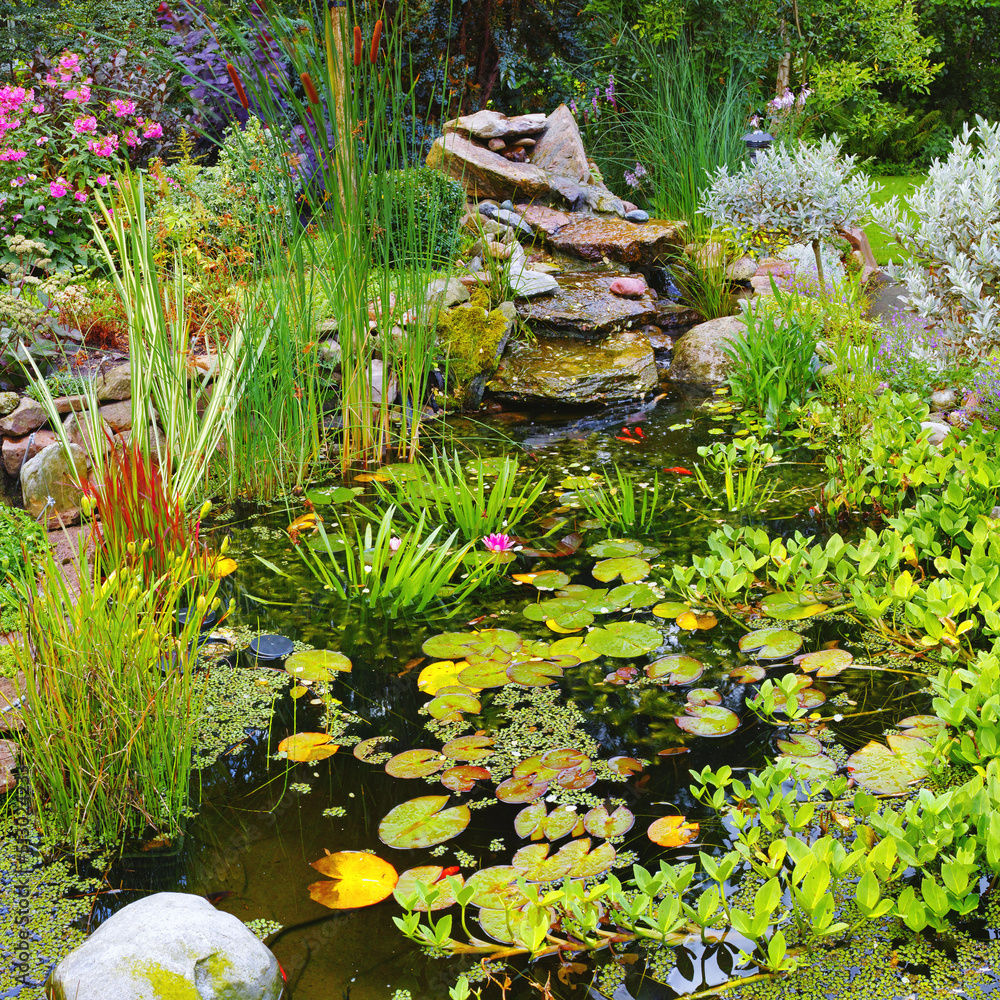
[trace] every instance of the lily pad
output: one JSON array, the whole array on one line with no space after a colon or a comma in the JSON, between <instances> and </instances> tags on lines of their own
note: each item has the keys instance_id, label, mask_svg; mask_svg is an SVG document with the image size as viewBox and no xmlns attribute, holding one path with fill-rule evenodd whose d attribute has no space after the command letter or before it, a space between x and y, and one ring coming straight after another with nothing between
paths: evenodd
<instances>
[{"instance_id":1,"label":"lily pad","mask_svg":"<svg viewBox=\"0 0 1000 1000\"><path fill-rule=\"evenodd\" d=\"M490 780L491 772L485 767L474 765L460 765L449 768L442 773L440 780L445 787L455 792L468 792L474 787L477 781Z\"/></svg>"},{"instance_id":2,"label":"lily pad","mask_svg":"<svg viewBox=\"0 0 1000 1000\"><path fill-rule=\"evenodd\" d=\"M797 633L786 629L766 628L752 631L742 637L737 645L743 653L755 654L758 659L769 660L779 660L788 658L798 653L804 642L803 637Z\"/></svg>"},{"instance_id":3,"label":"lily pad","mask_svg":"<svg viewBox=\"0 0 1000 1000\"><path fill-rule=\"evenodd\" d=\"M797 733L792 735L787 739L780 739L776 741L778 747L784 756L793 756L802 757L813 756L823 752L823 743L815 737L804 733Z\"/></svg>"},{"instance_id":4,"label":"lily pad","mask_svg":"<svg viewBox=\"0 0 1000 1000\"><path fill-rule=\"evenodd\" d=\"M692 611L687 611L677 616L676 621L677 625L682 629L690 631L703 630L708 630L713 628L718 624L718 620L713 613L697 614Z\"/></svg>"},{"instance_id":5,"label":"lily pad","mask_svg":"<svg viewBox=\"0 0 1000 1000\"><path fill-rule=\"evenodd\" d=\"M471 903L480 907L490 909L502 909L509 906L521 906L527 899L515 882L523 875L520 870L511 866L493 866L478 871L471 875L465 884L473 889Z\"/></svg>"},{"instance_id":6,"label":"lily pad","mask_svg":"<svg viewBox=\"0 0 1000 1000\"><path fill-rule=\"evenodd\" d=\"M685 816L664 816L652 822L647 830L647 836L654 843L660 846L673 848L683 846L689 843L698 835L700 827L698 823L688 823Z\"/></svg>"},{"instance_id":7,"label":"lily pad","mask_svg":"<svg viewBox=\"0 0 1000 1000\"><path fill-rule=\"evenodd\" d=\"M512 664L507 671L507 675L511 682L526 687L538 687L550 685L562 676L562 671L561 667L549 661L538 659L533 659L525 662Z\"/></svg>"},{"instance_id":8,"label":"lily pad","mask_svg":"<svg viewBox=\"0 0 1000 1000\"><path fill-rule=\"evenodd\" d=\"M315 506L320 506L344 503L354 500L356 496L364 492L363 488L333 487L323 487L309 490L305 494L305 499Z\"/></svg>"},{"instance_id":9,"label":"lily pad","mask_svg":"<svg viewBox=\"0 0 1000 1000\"><path fill-rule=\"evenodd\" d=\"M592 878L611 868L617 855L612 845L606 842L591 850L591 838L580 838L565 844L555 855L549 856L550 849L548 844L534 844L520 849L512 858L512 865L528 882L551 882L569 876L573 878Z\"/></svg>"},{"instance_id":10,"label":"lily pad","mask_svg":"<svg viewBox=\"0 0 1000 1000\"><path fill-rule=\"evenodd\" d=\"M810 685L808 677L802 677L799 682L799 686L794 696L798 707L809 710L817 708L826 703L826 696L822 691ZM784 714L788 714L786 705L783 698L779 698L775 711Z\"/></svg>"},{"instance_id":11,"label":"lily pad","mask_svg":"<svg viewBox=\"0 0 1000 1000\"><path fill-rule=\"evenodd\" d=\"M331 909L351 909L375 904L389 897L397 883L398 876L394 867L384 860L372 854L356 851L343 851L327 855L310 865L321 873L328 876L331 880L314 883L309 886L310 898Z\"/></svg>"},{"instance_id":12,"label":"lily pad","mask_svg":"<svg viewBox=\"0 0 1000 1000\"><path fill-rule=\"evenodd\" d=\"M616 756L607 761L607 765L612 772L620 776L630 776L642 772L643 766L639 760L626 756Z\"/></svg>"},{"instance_id":13,"label":"lily pad","mask_svg":"<svg viewBox=\"0 0 1000 1000\"><path fill-rule=\"evenodd\" d=\"M512 770L512 777L534 777L540 781L547 781L556 777L559 772L558 768L548 767L542 763L542 755L538 754L526 758L515 765Z\"/></svg>"},{"instance_id":14,"label":"lily pad","mask_svg":"<svg viewBox=\"0 0 1000 1000\"><path fill-rule=\"evenodd\" d=\"M882 794L897 794L907 792L912 784L926 776L930 744L924 740L913 736L900 734L887 737L887 745L871 741L848 758L846 766L858 783L871 791Z\"/></svg>"},{"instance_id":15,"label":"lily pad","mask_svg":"<svg viewBox=\"0 0 1000 1000\"><path fill-rule=\"evenodd\" d=\"M539 591L555 591L569 583L570 577L561 571L555 570L549 570L537 573L515 574L511 577L516 581L529 584Z\"/></svg>"},{"instance_id":16,"label":"lily pad","mask_svg":"<svg viewBox=\"0 0 1000 1000\"><path fill-rule=\"evenodd\" d=\"M687 715L673 719L679 728L693 735L708 737L722 737L732 734L740 725L740 720L736 713L718 705L688 705L686 709Z\"/></svg>"},{"instance_id":17,"label":"lily pad","mask_svg":"<svg viewBox=\"0 0 1000 1000\"><path fill-rule=\"evenodd\" d=\"M805 756L793 755L780 755L774 759L777 764L787 763L793 765L797 777L805 779L819 779L831 777L836 772L838 765L833 759L821 753Z\"/></svg>"},{"instance_id":18,"label":"lily pad","mask_svg":"<svg viewBox=\"0 0 1000 1000\"><path fill-rule=\"evenodd\" d=\"M663 638L657 629L635 622L612 623L605 627L592 630L587 636L586 644L599 655L630 658L644 655L661 645Z\"/></svg>"},{"instance_id":19,"label":"lily pad","mask_svg":"<svg viewBox=\"0 0 1000 1000\"><path fill-rule=\"evenodd\" d=\"M480 689L503 686L510 682L507 674L508 662L487 662L471 663L459 673L459 683L469 687Z\"/></svg>"},{"instance_id":20,"label":"lily pad","mask_svg":"<svg viewBox=\"0 0 1000 1000\"><path fill-rule=\"evenodd\" d=\"M380 749L382 744L388 742L394 742L396 738L390 735L382 735L363 740L354 746L352 753L356 759L373 764L382 764L390 758L391 754Z\"/></svg>"},{"instance_id":21,"label":"lily pad","mask_svg":"<svg viewBox=\"0 0 1000 1000\"><path fill-rule=\"evenodd\" d=\"M932 741L946 728L945 722L936 716L928 715L918 715L905 718L896 723L899 729L908 730L900 735L923 738Z\"/></svg>"},{"instance_id":22,"label":"lily pad","mask_svg":"<svg viewBox=\"0 0 1000 1000\"><path fill-rule=\"evenodd\" d=\"M459 737L444 744L441 751L443 755L454 760L469 761L481 760L490 756L493 752L491 748L494 742L490 737L474 735Z\"/></svg>"},{"instance_id":23,"label":"lily pad","mask_svg":"<svg viewBox=\"0 0 1000 1000\"><path fill-rule=\"evenodd\" d=\"M633 556L629 557L604 559L596 564L592 571L593 577L602 582L608 582L620 576L624 583L632 583L646 578L651 570L650 564L644 560Z\"/></svg>"},{"instance_id":24,"label":"lily pad","mask_svg":"<svg viewBox=\"0 0 1000 1000\"><path fill-rule=\"evenodd\" d=\"M304 762L317 761L334 755L339 750L339 744L330 743L331 737L328 733L316 733L304 732L287 737L280 742L278 748L279 752L285 752L288 759L297 762Z\"/></svg>"},{"instance_id":25,"label":"lily pad","mask_svg":"<svg viewBox=\"0 0 1000 1000\"><path fill-rule=\"evenodd\" d=\"M472 818L468 806L444 808L449 800L448 795L430 795L415 798L394 807L381 821L378 830L380 840L389 846L400 849L427 848L451 839L465 830Z\"/></svg>"},{"instance_id":26,"label":"lily pad","mask_svg":"<svg viewBox=\"0 0 1000 1000\"><path fill-rule=\"evenodd\" d=\"M545 780L539 780L536 776L531 775L522 777L510 777L498 785L495 793L497 798L501 801L513 804L532 802L542 797L548 790L549 782Z\"/></svg>"},{"instance_id":27,"label":"lily pad","mask_svg":"<svg viewBox=\"0 0 1000 1000\"><path fill-rule=\"evenodd\" d=\"M624 558L636 556L642 553L644 547L642 542L629 539L608 539L589 546L586 550L588 554L600 559L615 558Z\"/></svg>"},{"instance_id":28,"label":"lily pad","mask_svg":"<svg viewBox=\"0 0 1000 1000\"><path fill-rule=\"evenodd\" d=\"M421 748L404 751L392 757L385 765L386 773L396 778L411 779L426 777L437 773L447 767L447 761L439 751Z\"/></svg>"},{"instance_id":29,"label":"lily pad","mask_svg":"<svg viewBox=\"0 0 1000 1000\"><path fill-rule=\"evenodd\" d=\"M541 834L541 828L547 816L547 811L544 802L536 801L519 811L514 821L515 832L522 838L527 838L537 833Z\"/></svg>"},{"instance_id":30,"label":"lily pad","mask_svg":"<svg viewBox=\"0 0 1000 1000\"><path fill-rule=\"evenodd\" d=\"M837 648L815 651L797 656L793 661L804 671L810 673L815 672L818 678L829 678L838 675L854 661L854 656L848 651Z\"/></svg>"},{"instance_id":31,"label":"lily pad","mask_svg":"<svg viewBox=\"0 0 1000 1000\"><path fill-rule=\"evenodd\" d=\"M522 612L526 618L532 621L542 622L553 621L564 628L582 628L593 623L594 613L587 598L557 598L525 606Z\"/></svg>"},{"instance_id":32,"label":"lily pad","mask_svg":"<svg viewBox=\"0 0 1000 1000\"><path fill-rule=\"evenodd\" d=\"M747 664L735 668L731 671L729 676L733 679L741 683L756 683L763 679L766 675L765 669L758 664Z\"/></svg>"},{"instance_id":33,"label":"lily pad","mask_svg":"<svg viewBox=\"0 0 1000 1000\"><path fill-rule=\"evenodd\" d=\"M703 688L694 688L687 692L687 699L688 705L700 706L721 704L722 698L721 694L715 689Z\"/></svg>"},{"instance_id":34,"label":"lily pad","mask_svg":"<svg viewBox=\"0 0 1000 1000\"><path fill-rule=\"evenodd\" d=\"M660 683L678 686L694 683L701 677L704 671L704 665L696 659L688 656L677 654L660 657L645 667L647 677Z\"/></svg>"},{"instance_id":35,"label":"lily pad","mask_svg":"<svg viewBox=\"0 0 1000 1000\"><path fill-rule=\"evenodd\" d=\"M551 643L533 642L530 647L531 654L547 659L556 659L562 657L573 657L577 664L594 660L599 656L586 645L584 636L569 636L564 638L555 640Z\"/></svg>"},{"instance_id":36,"label":"lily pad","mask_svg":"<svg viewBox=\"0 0 1000 1000\"><path fill-rule=\"evenodd\" d=\"M658 617L672 620L691 610L689 605L681 602L663 602L656 605L652 608L652 613Z\"/></svg>"},{"instance_id":37,"label":"lily pad","mask_svg":"<svg viewBox=\"0 0 1000 1000\"><path fill-rule=\"evenodd\" d=\"M446 869L436 865L414 867L401 873L393 891L393 896L400 905L419 912L436 911L450 907L456 903L454 884L460 888L464 883L462 875L456 871L448 873ZM423 901L425 896L419 891L419 885L434 890L437 894L436 898L429 904Z\"/></svg>"},{"instance_id":38,"label":"lily pad","mask_svg":"<svg viewBox=\"0 0 1000 1000\"><path fill-rule=\"evenodd\" d=\"M460 722L465 714L478 714L481 710L481 703L472 693L444 693L445 689L444 689L425 706L432 717L443 722Z\"/></svg>"},{"instance_id":39,"label":"lily pad","mask_svg":"<svg viewBox=\"0 0 1000 1000\"><path fill-rule=\"evenodd\" d=\"M620 806L609 814L607 809L603 804L592 808L585 814L583 821L586 832L596 837L607 839L622 836L630 830L634 824L635 818L634 814L624 806Z\"/></svg>"},{"instance_id":40,"label":"lily pad","mask_svg":"<svg viewBox=\"0 0 1000 1000\"><path fill-rule=\"evenodd\" d=\"M607 593L607 601L614 609L621 610L628 608L638 609L648 607L656 602L656 593L646 584L631 583L619 585Z\"/></svg>"},{"instance_id":41,"label":"lily pad","mask_svg":"<svg viewBox=\"0 0 1000 1000\"><path fill-rule=\"evenodd\" d=\"M456 661L444 660L434 662L424 667L418 676L417 682L419 690L433 697L441 688L460 684L459 675L469 665L463 660Z\"/></svg>"},{"instance_id":42,"label":"lily pad","mask_svg":"<svg viewBox=\"0 0 1000 1000\"><path fill-rule=\"evenodd\" d=\"M766 596L761 602L761 611L769 617L784 621L800 620L817 615L829 610L828 606L818 601L811 595L804 595L791 592L780 592Z\"/></svg>"},{"instance_id":43,"label":"lily pad","mask_svg":"<svg viewBox=\"0 0 1000 1000\"><path fill-rule=\"evenodd\" d=\"M319 682L326 682L335 678L338 673L352 671L351 659L341 653L328 650L309 650L294 653L286 659L285 670L298 680L309 680Z\"/></svg>"},{"instance_id":44,"label":"lily pad","mask_svg":"<svg viewBox=\"0 0 1000 1000\"><path fill-rule=\"evenodd\" d=\"M543 768L550 768L558 772L571 768L590 768L590 758L578 749L571 747L564 747L550 750L539 756L539 762Z\"/></svg>"}]
</instances>

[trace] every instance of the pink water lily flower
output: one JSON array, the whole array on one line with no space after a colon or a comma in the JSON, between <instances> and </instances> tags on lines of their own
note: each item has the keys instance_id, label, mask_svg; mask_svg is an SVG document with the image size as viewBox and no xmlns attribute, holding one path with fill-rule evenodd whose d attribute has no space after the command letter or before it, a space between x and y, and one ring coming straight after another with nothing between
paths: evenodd
<instances>
[{"instance_id":1,"label":"pink water lily flower","mask_svg":"<svg viewBox=\"0 0 1000 1000\"><path fill-rule=\"evenodd\" d=\"M495 553L513 551L515 547L515 542L512 536L505 533L491 533L482 539L484 545L487 550Z\"/></svg>"},{"instance_id":2,"label":"pink water lily flower","mask_svg":"<svg viewBox=\"0 0 1000 1000\"><path fill-rule=\"evenodd\" d=\"M390 550L394 552L398 550L401 544L401 539L394 536L390 538L389 543Z\"/></svg>"}]
</instances>

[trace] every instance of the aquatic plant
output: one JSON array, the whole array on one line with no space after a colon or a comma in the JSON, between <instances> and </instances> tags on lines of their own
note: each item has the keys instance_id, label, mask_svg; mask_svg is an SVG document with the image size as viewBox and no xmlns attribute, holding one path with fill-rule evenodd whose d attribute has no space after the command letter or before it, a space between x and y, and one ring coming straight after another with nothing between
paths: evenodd
<instances>
[{"instance_id":1,"label":"aquatic plant","mask_svg":"<svg viewBox=\"0 0 1000 1000\"><path fill-rule=\"evenodd\" d=\"M697 311L704 321L732 315L734 304L729 268L737 256L723 241L711 240L693 251L671 259L669 267L670 274L681 293L683 301Z\"/></svg>"},{"instance_id":2,"label":"aquatic plant","mask_svg":"<svg viewBox=\"0 0 1000 1000\"><path fill-rule=\"evenodd\" d=\"M714 473L722 475L729 511L744 510L759 511L772 499L777 488L776 484L770 484L760 489L760 478L764 470L776 458L772 445L760 443L753 435L743 438L735 438L727 444L699 446L698 453ZM709 484L700 466L695 466L696 481L704 497L711 500L715 498L716 492Z\"/></svg>"},{"instance_id":3,"label":"aquatic plant","mask_svg":"<svg viewBox=\"0 0 1000 1000\"><path fill-rule=\"evenodd\" d=\"M606 473L604 482L594 484L592 488L579 490L577 496L590 517L600 522L602 528L611 534L620 535L637 534L649 531L658 512L661 498L659 475L654 471L651 483L636 483L634 474L623 470L617 465L613 465L613 473Z\"/></svg>"},{"instance_id":4,"label":"aquatic plant","mask_svg":"<svg viewBox=\"0 0 1000 1000\"><path fill-rule=\"evenodd\" d=\"M19 623L19 617L17 597L13 587L27 584L33 577L48 546L46 531L25 512L0 503L0 632L7 633L15 631Z\"/></svg>"}]
</instances>

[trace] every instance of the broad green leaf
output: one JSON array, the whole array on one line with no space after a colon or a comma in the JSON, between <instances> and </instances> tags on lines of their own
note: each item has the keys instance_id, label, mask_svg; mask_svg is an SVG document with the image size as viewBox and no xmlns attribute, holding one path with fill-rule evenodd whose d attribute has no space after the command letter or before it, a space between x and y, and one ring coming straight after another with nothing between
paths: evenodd
<instances>
[{"instance_id":1,"label":"broad green leaf","mask_svg":"<svg viewBox=\"0 0 1000 1000\"><path fill-rule=\"evenodd\" d=\"M437 911L455 905L455 887L461 888L464 883L463 877L459 872L444 877L445 869L437 865L414 867L401 873L393 891L393 896L402 907L406 905L419 912ZM424 897L418 890L419 885L436 891L437 896L431 904L423 902Z\"/></svg>"},{"instance_id":2,"label":"broad green leaf","mask_svg":"<svg viewBox=\"0 0 1000 1000\"><path fill-rule=\"evenodd\" d=\"M444 808L449 800L448 795L429 795L415 798L396 806L381 821L378 831L380 840L389 846L401 849L427 848L451 839L465 830L472 818L468 806Z\"/></svg>"},{"instance_id":3,"label":"broad green leaf","mask_svg":"<svg viewBox=\"0 0 1000 1000\"><path fill-rule=\"evenodd\" d=\"M927 776L928 753L931 747L925 740L900 734L889 736L887 740L888 746L872 740L848 759L847 766L857 783L873 792L883 794L896 794L908 792L911 784Z\"/></svg>"},{"instance_id":4,"label":"broad green leaf","mask_svg":"<svg viewBox=\"0 0 1000 1000\"><path fill-rule=\"evenodd\" d=\"M631 658L644 655L661 645L663 638L658 630L644 624L633 622L610 623L607 627L594 629L587 634L586 643L592 650L602 656L607 656Z\"/></svg>"},{"instance_id":5,"label":"broad green leaf","mask_svg":"<svg viewBox=\"0 0 1000 1000\"><path fill-rule=\"evenodd\" d=\"M680 729L694 735L709 737L721 737L729 735L740 727L740 719L734 712L717 705L689 705L685 707L687 714L673 719Z\"/></svg>"},{"instance_id":6,"label":"broad green leaf","mask_svg":"<svg viewBox=\"0 0 1000 1000\"><path fill-rule=\"evenodd\" d=\"M645 667L647 677L660 683L676 686L690 684L698 680L704 672L704 665L698 660L688 656L677 654L660 657Z\"/></svg>"},{"instance_id":7,"label":"broad green leaf","mask_svg":"<svg viewBox=\"0 0 1000 1000\"><path fill-rule=\"evenodd\" d=\"M828 606L815 600L811 595L802 595L791 592L779 592L768 596L761 601L761 611L769 617L784 621L800 620L820 614L828 610Z\"/></svg>"},{"instance_id":8,"label":"broad green leaf","mask_svg":"<svg viewBox=\"0 0 1000 1000\"><path fill-rule=\"evenodd\" d=\"M681 602L663 602L653 607L652 612L655 616L666 619L675 619L682 614L691 610L689 605Z\"/></svg>"},{"instance_id":9,"label":"broad green leaf","mask_svg":"<svg viewBox=\"0 0 1000 1000\"><path fill-rule=\"evenodd\" d=\"M845 650L835 648L815 651L797 656L793 661L804 671L809 673L816 672L817 677L828 678L836 676L848 667L853 662L854 658L852 654Z\"/></svg>"},{"instance_id":10,"label":"broad green leaf","mask_svg":"<svg viewBox=\"0 0 1000 1000\"><path fill-rule=\"evenodd\" d=\"M599 838L609 839L622 836L630 830L634 824L635 820L634 814L624 806L620 806L609 814L606 807L602 804L590 809L583 817L584 826L587 833Z\"/></svg>"},{"instance_id":11,"label":"broad green leaf","mask_svg":"<svg viewBox=\"0 0 1000 1000\"><path fill-rule=\"evenodd\" d=\"M325 682L334 679L338 673L351 671L352 667L351 659L341 653L328 650L308 650L294 653L288 657L285 666L286 671L298 680L309 680L319 682Z\"/></svg>"},{"instance_id":12,"label":"broad green leaf","mask_svg":"<svg viewBox=\"0 0 1000 1000\"><path fill-rule=\"evenodd\" d=\"M395 755L386 762L385 769L389 775L399 778L414 779L435 774L447 767L447 761L439 751L421 748L404 751Z\"/></svg>"},{"instance_id":13,"label":"broad green leaf","mask_svg":"<svg viewBox=\"0 0 1000 1000\"><path fill-rule=\"evenodd\" d=\"M600 559L611 559L631 557L639 555L643 552L644 546L641 542L628 539L608 539L588 547L586 551L590 555Z\"/></svg>"},{"instance_id":14,"label":"broad green leaf","mask_svg":"<svg viewBox=\"0 0 1000 1000\"><path fill-rule=\"evenodd\" d=\"M442 784L451 791L460 792L469 792L478 781L485 781L491 779L491 772L485 767L465 764L449 768L442 773L440 779Z\"/></svg>"},{"instance_id":15,"label":"broad green leaf","mask_svg":"<svg viewBox=\"0 0 1000 1000\"><path fill-rule=\"evenodd\" d=\"M785 659L798 653L804 642L802 636L789 630L772 628L765 628L752 631L740 639L738 645L740 650L745 653L755 654L758 659L773 660Z\"/></svg>"},{"instance_id":16,"label":"broad green leaf","mask_svg":"<svg viewBox=\"0 0 1000 1000\"><path fill-rule=\"evenodd\" d=\"M649 575L651 568L648 561L635 557L605 559L597 563L592 571L593 577L602 582L608 582L620 576L624 583L632 583L644 579Z\"/></svg>"}]
</instances>

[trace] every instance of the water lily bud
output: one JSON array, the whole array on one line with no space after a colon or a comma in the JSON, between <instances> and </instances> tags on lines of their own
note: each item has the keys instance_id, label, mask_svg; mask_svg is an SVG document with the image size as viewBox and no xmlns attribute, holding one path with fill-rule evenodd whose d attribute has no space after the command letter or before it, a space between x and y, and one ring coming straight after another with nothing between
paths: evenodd
<instances>
[{"instance_id":1,"label":"water lily bud","mask_svg":"<svg viewBox=\"0 0 1000 1000\"><path fill-rule=\"evenodd\" d=\"M212 508L212 504L210 500L206 500L200 509L199 514L199 519L204 518Z\"/></svg>"},{"instance_id":2,"label":"water lily bud","mask_svg":"<svg viewBox=\"0 0 1000 1000\"><path fill-rule=\"evenodd\" d=\"M220 549L220 555L225 555L229 549L230 541L230 536L226 536L223 540Z\"/></svg>"},{"instance_id":3,"label":"water lily bud","mask_svg":"<svg viewBox=\"0 0 1000 1000\"><path fill-rule=\"evenodd\" d=\"M221 599L217 597L213 601L211 605L211 611L217 611L221 604Z\"/></svg>"},{"instance_id":4,"label":"water lily bud","mask_svg":"<svg viewBox=\"0 0 1000 1000\"><path fill-rule=\"evenodd\" d=\"M196 602L196 608L199 613L202 614L204 613L207 607L207 599L203 596L199 596Z\"/></svg>"}]
</instances>

